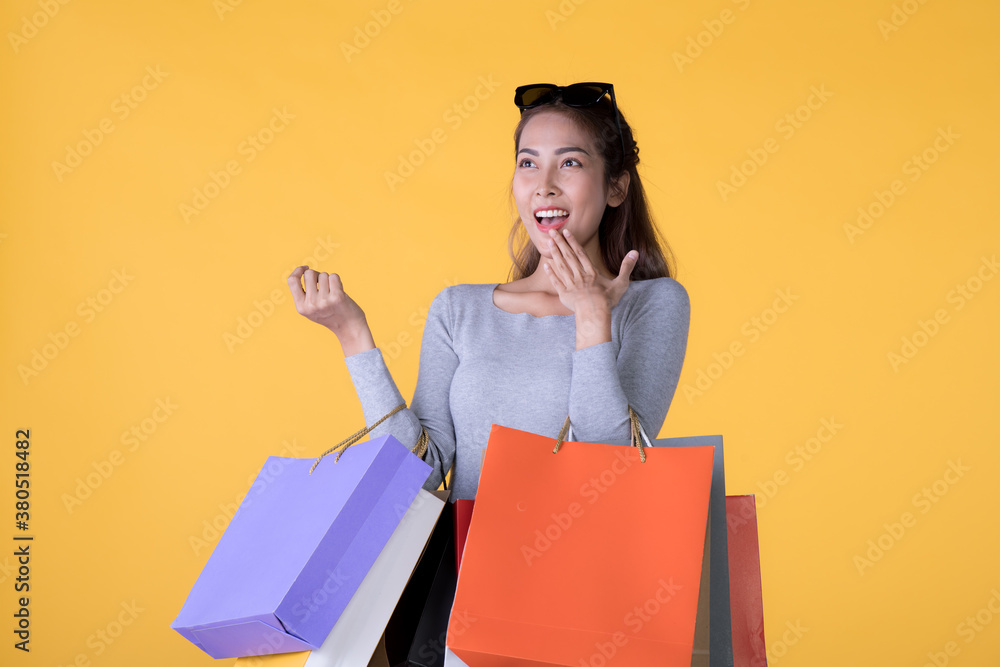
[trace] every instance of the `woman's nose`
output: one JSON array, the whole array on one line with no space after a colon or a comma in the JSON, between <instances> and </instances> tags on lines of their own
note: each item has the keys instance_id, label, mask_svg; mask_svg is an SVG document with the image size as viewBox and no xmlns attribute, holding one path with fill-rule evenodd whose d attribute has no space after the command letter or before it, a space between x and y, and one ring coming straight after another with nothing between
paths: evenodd
<instances>
[{"instance_id":1,"label":"woman's nose","mask_svg":"<svg viewBox=\"0 0 1000 667\"><path fill-rule=\"evenodd\" d=\"M557 194L557 189L558 189L554 173L549 170L542 170L539 175L539 180L536 187L537 194L545 196Z\"/></svg>"}]
</instances>

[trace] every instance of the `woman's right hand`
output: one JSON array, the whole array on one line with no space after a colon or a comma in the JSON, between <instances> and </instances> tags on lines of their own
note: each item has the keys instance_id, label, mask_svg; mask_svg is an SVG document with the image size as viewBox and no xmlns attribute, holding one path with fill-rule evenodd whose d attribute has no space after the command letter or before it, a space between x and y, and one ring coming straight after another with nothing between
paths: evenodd
<instances>
[{"instance_id":1,"label":"woman's right hand","mask_svg":"<svg viewBox=\"0 0 1000 667\"><path fill-rule=\"evenodd\" d=\"M308 319L329 328L339 339L346 355L375 347L364 313L355 301L345 293L339 276L334 273L317 272L306 266L300 266L295 269L287 280L297 311Z\"/></svg>"}]
</instances>

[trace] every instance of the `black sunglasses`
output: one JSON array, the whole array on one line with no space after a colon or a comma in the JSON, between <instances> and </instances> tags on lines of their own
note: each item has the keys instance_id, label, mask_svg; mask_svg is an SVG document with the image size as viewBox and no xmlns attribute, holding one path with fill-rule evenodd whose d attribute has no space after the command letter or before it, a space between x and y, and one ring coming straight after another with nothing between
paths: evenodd
<instances>
[{"instance_id":1,"label":"black sunglasses","mask_svg":"<svg viewBox=\"0 0 1000 667\"><path fill-rule=\"evenodd\" d=\"M557 99L561 99L568 106L580 107L596 105L606 95L610 95L615 114L615 118L621 142L623 165L625 156L625 145L613 85L609 83L591 82L582 82L563 87L552 84L531 84L517 87L515 91L514 102L522 114L524 110L553 102Z\"/></svg>"}]
</instances>

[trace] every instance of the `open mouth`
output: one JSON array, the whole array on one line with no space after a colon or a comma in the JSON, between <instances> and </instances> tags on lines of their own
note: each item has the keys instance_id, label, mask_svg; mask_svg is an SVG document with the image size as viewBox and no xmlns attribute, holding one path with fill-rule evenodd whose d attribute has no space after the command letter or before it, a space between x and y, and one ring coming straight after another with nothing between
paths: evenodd
<instances>
[{"instance_id":1,"label":"open mouth","mask_svg":"<svg viewBox=\"0 0 1000 667\"><path fill-rule=\"evenodd\" d=\"M547 232L552 229L557 229L565 225L568 220L569 212L563 209L548 209L536 211L535 216L537 226L543 231Z\"/></svg>"}]
</instances>

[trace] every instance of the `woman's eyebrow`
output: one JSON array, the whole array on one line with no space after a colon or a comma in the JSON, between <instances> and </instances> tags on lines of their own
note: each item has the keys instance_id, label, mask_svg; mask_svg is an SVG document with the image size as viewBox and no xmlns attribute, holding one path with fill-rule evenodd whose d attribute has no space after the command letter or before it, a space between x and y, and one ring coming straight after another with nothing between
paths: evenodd
<instances>
[{"instance_id":1,"label":"woman's eyebrow","mask_svg":"<svg viewBox=\"0 0 1000 667\"><path fill-rule=\"evenodd\" d=\"M586 150L579 147L574 147L563 147L555 150L555 154L558 155L570 152L580 152L586 155L591 155ZM530 155L537 156L540 154L533 149L527 148L523 148L518 151L518 156L522 153L527 153Z\"/></svg>"}]
</instances>

